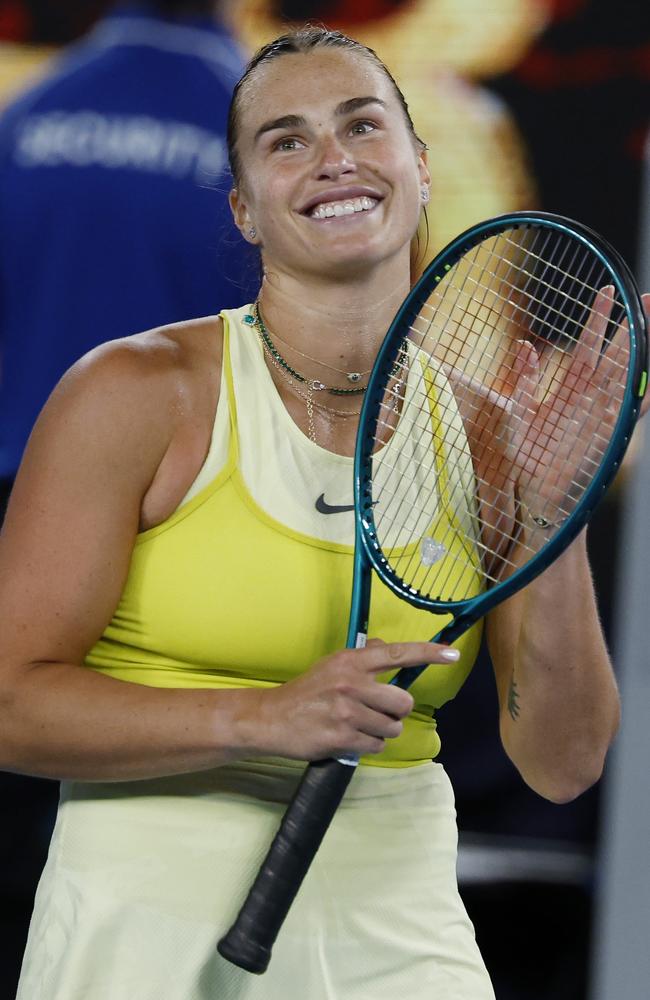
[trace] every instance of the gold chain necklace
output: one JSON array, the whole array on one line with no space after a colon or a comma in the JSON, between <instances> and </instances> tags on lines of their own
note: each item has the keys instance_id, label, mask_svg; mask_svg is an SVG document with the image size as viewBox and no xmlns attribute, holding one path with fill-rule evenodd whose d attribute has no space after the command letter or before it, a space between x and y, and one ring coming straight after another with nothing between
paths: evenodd
<instances>
[{"instance_id":1,"label":"gold chain necklace","mask_svg":"<svg viewBox=\"0 0 650 1000\"><path fill-rule=\"evenodd\" d=\"M346 377L349 382L353 383L357 383L365 376L369 375L372 369L368 369L361 372L352 372L338 368L323 361L315 358L303 352L286 341L275 332L273 335L275 341L286 346L289 346L292 351L305 359ZM259 317L259 306L256 306L257 314Z\"/></svg>"},{"instance_id":2,"label":"gold chain necklace","mask_svg":"<svg viewBox=\"0 0 650 1000\"><path fill-rule=\"evenodd\" d=\"M273 366L288 383L294 392L305 401L308 420L308 437L317 444L314 420L314 407L334 415L345 418L358 417L361 411L336 409L314 398L314 392L326 389L331 393L348 396L364 394L367 386L351 389L341 389L326 386L318 380L308 379L295 371L278 352L270 338L261 317L258 304L252 306L252 312L242 318L247 325L255 326L264 352ZM402 371L408 355L405 341L400 350L400 353L389 376L397 379L392 391L394 396L393 409L398 413L401 392L403 388L403 382L398 376ZM307 392L303 391L297 383L306 384Z\"/></svg>"},{"instance_id":3,"label":"gold chain necklace","mask_svg":"<svg viewBox=\"0 0 650 1000\"><path fill-rule=\"evenodd\" d=\"M259 303L254 303L251 318L244 317L244 321L255 326L267 350L281 367L285 369L295 380L310 387L312 391L320 392L324 390L331 394L343 396L362 395L366 390L367 386L357 386L353 388L343 388L327 385L318 379L311 379L296 371L284 358L276 347L264 322L259 307ZM361 377L361 373L350 373L357 376ZM353 381L357 381L356 376Z\"/></svg>"},{"instance_id":4,"label":"gold chain necklace","mask_svg":"<svg viewBox=\"0 0 650 1000\"><path fill-rule=\"evenodd\" d=\"M260 337L263 348L271 363L291 386L294 392L304 400L305 400L308 420L308 436L312 442L317 443L314 419L314 407L323 410L328 413L345 418L358 417L360 412L356 410L352 411L336 409L320 401L316 402L313 397L313 389L310 382L306 393L301 390L292 378L277 361L266 345L264 339Z\"/></svg>"}]
</instances>

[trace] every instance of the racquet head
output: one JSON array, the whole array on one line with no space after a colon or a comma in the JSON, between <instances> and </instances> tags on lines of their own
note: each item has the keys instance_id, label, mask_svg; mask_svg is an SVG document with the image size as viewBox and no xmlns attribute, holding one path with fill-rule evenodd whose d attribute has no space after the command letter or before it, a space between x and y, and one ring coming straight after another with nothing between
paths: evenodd
<instances>
[{"instance_id":1,"label":"racquet head","mask_svg":"<svg viewBox=\"0 0 650 1000\"><path fill-rule=\"evenodd\" d=\"M388 332L372 373L361 416L355 461L355 480L358 533L369 561L387 585L415 605L463 616L471 603L473 621L545 568L581 529L618 468L633 429L646 383L646 331L643 307L631 274L616 252L590 230L568 220L544 214L518 213L487 221L461 235L433 261L406 300Z\"/></svg>"}]
</instances>

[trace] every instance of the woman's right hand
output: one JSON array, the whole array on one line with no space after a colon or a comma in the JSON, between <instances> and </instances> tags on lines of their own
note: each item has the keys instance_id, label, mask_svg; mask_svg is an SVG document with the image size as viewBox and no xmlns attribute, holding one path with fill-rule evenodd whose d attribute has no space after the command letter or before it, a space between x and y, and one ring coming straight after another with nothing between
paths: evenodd
<instances>
[{"instance_id":1,"label":"woman's right hand","mask_svg":"<svg viewBox=\"0 0 650 1000\"><path fill-rule=\"evenodd\" d=\"M423 663L448 663L458 659L458 652L449 647L427 642L387 643L373 638L365 648L341 650L319 661L305 674L274 689L259 691L253 723L257 728L251 739L258 753L304 760L314 760L351 754L378 754L384 749L385 740L399 736L402 730L402 721L413 709L413 698L408 692L377 680L380 674Z\"/></svg>"}]
</instances>

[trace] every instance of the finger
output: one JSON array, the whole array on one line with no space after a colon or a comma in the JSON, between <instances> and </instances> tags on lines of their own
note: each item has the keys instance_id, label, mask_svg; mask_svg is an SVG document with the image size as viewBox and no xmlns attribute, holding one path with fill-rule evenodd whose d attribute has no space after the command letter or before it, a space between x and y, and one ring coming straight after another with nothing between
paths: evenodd
<instances>
[{"instance_id":1,"label":"finger","mask_svg":"<svg viewBox=\"0 0 650 1000\"><path fill-rule=\"evenodd\" d=\"M574 405L576 399L588 393L588 389L603 354L603 347L610 319L616 291L613 285L606 285L596 293L589 315L573 351L569 353L569 362L562 373L560 382L555 394L557 402L563 405ZM559 416L563 411L557 410Z\"/></svg>"},{"instance_id":2,"label":"finger","mask_svg":"<svg viewBox=\"0 0 650 1000\"><path fill-rule=\"evenodd\" d=\"M619 329L612 342L602 357L593 380L598 389L612 395L617 398L621 398L626 384L629 366L630 344L627 330Z\"/></svg>"},{"instance_id":3,"label":"finger","mask_svg":"<svg viewBox=\"0 0 650 1000\"><path fill-rule=\"evenodd\" d=\"M461 370L446 363L441 366L443 373L448 379L455 394L462 388L464 400L470 397L474 400L474 408L478 410L487 404L506 411L509 402L508 395L492 388L484 382Z\"/></svg>"},{"instance_id":4,"label":"finger","mask_svg":"<svg viewBox=\"0 0 650 1000\"><path fill-rule=\"evenodd\" d=\"M354 727L361 734L381 739L388 739L397 738L401 733L403 729L402 721L390 714L375 710L371 707L360 704Z\"/></svg>"},{"instance_id":5,"label":"finger","mask_svg":"<svg viewBox=\"0 0 650 1000\"><path fill-rule=\"evenodd\" d=\"M625 318L619 325L601 357L598 368L599 388L612 393L618 400L622 397L628 373L631 347L628 318ZM643 306L646 313L650 312L650 294L646 294L641 297Z\"/></svg>"},{"instance_id":6,"label":"finger","mask_svg":"<svg viewBox=\"0 0 650 1000\"><path fill-rule=\"evenodd\" d=\"M522 442L527 436L538 406L537 400L539 388L539 357L533 346L528 341L519 341L516 345L516 352L513 360L511 378L512 390L510 420L505 424L509 439L504 442L508 456L512 461L516 460Z\"/></svg>"},{"instance_id":7,"label":"finger","mask_svg":"<svg viewBox=\"0 0 650 1000\"><path fill-rule=\"evenodd\" d=\"M348 756L360 757L371 754L380 754L385 748L385 740L381 738L373 737L362 734L358 734L352 737L340 747L334 746L327 756L331 756L338 757L342 755Z\"/></svg>"},{"instance_id":8,"label":"finger","mask_svg":"<svg viewBox=\"0 0 650 1000\"><path fill-rule=\"evenodd\" d=\"M641 299L647 322L650 322L650 293L642 293ZM618 328L616 335L611 339L614 343L621 334L627 334L629 331L629 325L628 320L626 317L621 323Z\"/></svg>"},{"instance_id":9,"label":"finger","mask_svg":"<svg viewBox=\"0 0 650 1000\"><path fill-rule=\"evenodd\" d=\"M407 666L416 666L423 663L429 664L458 662L460 655L459 651L451 647L441 644L425 642L384 643L371 640L365 648L354 651L356 662L370 673L380 673L401 668Z\"/></svg>"},{"instance_id":10,"label":"finger","mask_svg":"<svg viewBox=\"0 0 650 1000\"><path fill-rule=\"evenodd\" d=\"M614 285L607 285L597 292L587 321L584 327L576 348L573 354L573 359L578 370L583 368L591 371L595 369L601 354L603 341L609 324L616 291Z\"/></svg>"},{"instance_id":11,"label":"finger","mask_svg":"<svg viewBox=\"0 0 650 1000\"><path fill-rule=\"evenodd\" d=\"M512 400L512 417L529 422L536 408L535 401L537 396L539 380L539 357L533 345L527 341L518 341L512 367L512 381L513 385Z\"/></svg>"},{"instance_id":12,"label":"finger","mask_svg":"<svg viewBox=\"0 0 650 1000\"><path fill-rule=\"evenodd\" d=\"M367 685L357 691L362 704L369 709L396 720L403 719L411 713L414 707L414 699L409 692L396 686L377 682L370 679Z\"/></svg>"},{"instance_id":13,"label":"finger","mask_svg":"<svg viewBox=\"0 0 650 1000\"><path fill-rule=\"evenodd\" d=\"M626 359L629 354L629 329L626 321L617 330L611 341L607 346L600 360L599 369L607 370L613 374L618 372L627 370L627 364Z\"/></svg>"}]
</instances>

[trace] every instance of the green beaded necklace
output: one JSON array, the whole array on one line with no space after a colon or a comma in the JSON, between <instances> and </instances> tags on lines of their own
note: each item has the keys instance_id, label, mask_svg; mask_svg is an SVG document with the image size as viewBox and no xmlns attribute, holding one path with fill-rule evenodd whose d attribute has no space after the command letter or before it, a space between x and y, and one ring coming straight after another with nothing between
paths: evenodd
<instances>
[{"instance_id":1,"label":"green beaded necklace","mask_svg":"<svg viewBox=\"0 0 650 1000\"><path fill-rule=\"evenodd\" d=\"M251 312L243 316L243 322L256 328L264 350L269 354L270 361L306 402L309 438L316 444L316 431L314 419L314 408L343 417L358 417L358 412L334 410L323 403L315 403L313 392L325 390L335 395L344 396L360 395L366 392L367 386L350 389L344 389L328 386L318 380L306 378L290 366L280 353L271 339L262 319L257 301L251 308ZM408 360L408 343L405 339L402 344L397 358L391 370L391 378L396 378L403 372ZM403 383L399 378L393 389L393 408L398 414ZM350 380L356 380L361 377L361 373L345 373ZM307 393L303 392L296 386L295 381L306 385Z\"/></svg>"},{"instance_id":2,"label":"green beaded necklace","mask_svg":"<svg viewBox=\"0 0 650 1000\"><path fill-rule=\"evenodd\" d=\"M367 386L363 386L351 388L344 388L329 386L317 379L309 379L296 371L283 357L272 340L262 318L257 301L252 308L252 313L244 317L245 322L256 327L263 342L270 354L281 367L299 382L307 385L310 390L315 391L326 390L333 395L346 396L360 395L366 392ZM399 374L403 367L406 350L404 345L391 370L390 377L394 377ZM361 378L361 373L348 373L349 380L356 382Z\"/></svg>"},{"instance_id":3,"label":"green beaded necklace","mask_svg":"<svg viewBox=\"0 0 650 1000\"><path fill-rule=\"evenodd\" d=\"M353 396L365 393L367 386L344 388L329 386L317 379L309 379L296 371L283 357L272 340L262 318L258 303L254 303L252 315L244 317L245 322L255 325L267 349L276 362L297 381L306 385L313 391L320 391L325 390L332 394L342 396Z\"/></svg>"}]
</instances>

